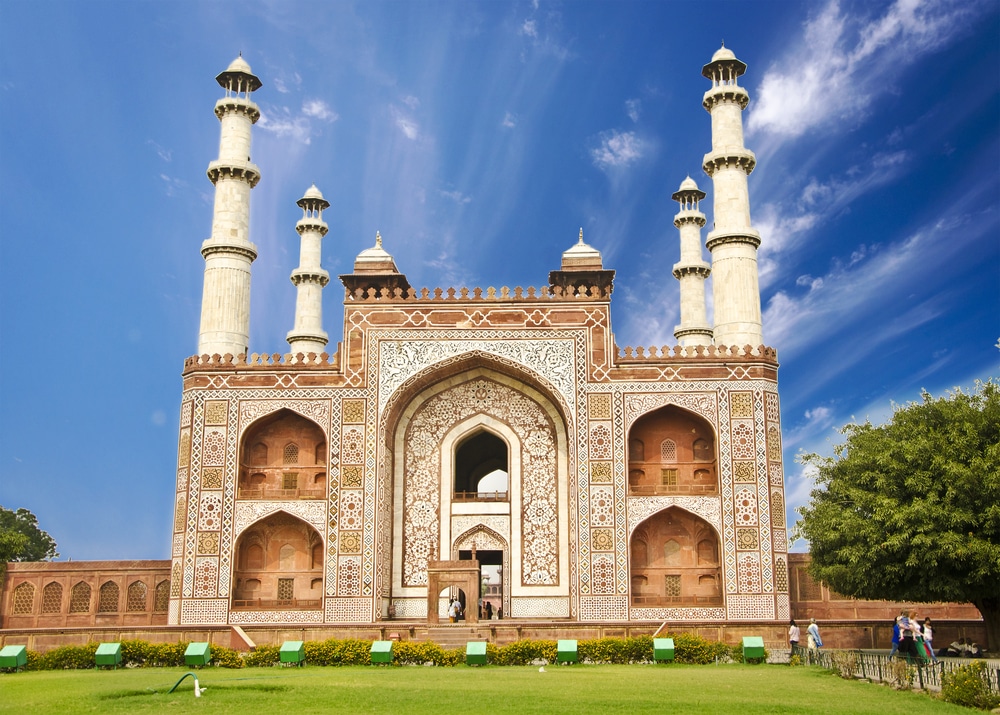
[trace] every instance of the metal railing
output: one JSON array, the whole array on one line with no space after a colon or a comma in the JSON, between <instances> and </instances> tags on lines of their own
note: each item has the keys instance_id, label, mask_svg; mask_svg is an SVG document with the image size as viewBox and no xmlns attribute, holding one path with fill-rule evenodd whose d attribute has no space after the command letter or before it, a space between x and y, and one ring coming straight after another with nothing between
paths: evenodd
<instances>
[{"instance_id":1,"label":"metal railing","mask_svg":"<svg viewBox=\"0 0 1000 715\"><path fill-rule=\"evenodd\" d=\"M635 496L688 494L703 495L718 494L718 487L715 485L696 485L692 484L662 485L658 484L650 485L629 485L629 494Z\"/></svg>"},{"instance_id":2,"label":"metal railing","mask_svg":"<svg viewBox=\"0 0 1000 715\"><path fill-rule=\"evenodd\" d=\"M632 595L632 605L641 606L678 605L678 604L691 605L723 605L723 595L711 596L673 596L651 595Z\"/></svg>"},{"instance_id":3,"label":"metal railing","mask_svg":"<svg viewBox=\"0 0 1000 715\"><path fill-rule=\"evenodd\" d=\"M323 499L327 493L325 487L315 488L296 488L288 489L264 487L258 488L239 488L237 499L250 500L280 500L303 499Z\"/></svg>"},{"instance_id":4,"label":"metal railing","mask_svg":"<svg viewBox=\"0 0 1000 715\"><path fill-rule=\"evenodd\" d=\"M843 661L839 662L835 658L835 653L850 653L855 657L854 677L870 680L892 682L898 675L892 664L902 662L909 665L913 672L907 675L912 678L912 685L921 689L940 690L943 676L978 659L951 659L934 662L912 657L908 655L891 658L887 654L867 652L862 650L845 650L811 649L801 646L796 646L791 653L800 657L802 664L815 665L832 670L840 670L843 666ZM984 673L984 681L991 692L1000 694L1000 667L986 662Z\"/></svg>"},{"instance_id":5,"label":"metal railing","mask_svg":"<svg viewBox=\"0 0 1000 715\"><path fill-rule=\"evenodd\" d=\"M504 491L494 491L490 492L476 491L456 491L453 495L453 501L459 502L476 501L489 501L502 502L508 500L508 492Z\"/></svg>"},{"instance_id":6,"label":"metal railing","mask_svg":"<svg viewBox=\"0 0 1000 715\"><path fill-rule=\"evenodd\" d=\"M291 609L297 610L316 609L320 608L321 604L321 599L296 599L234 599L231 607L235 610L268 610Z\"/></svg>"}]
</instances>

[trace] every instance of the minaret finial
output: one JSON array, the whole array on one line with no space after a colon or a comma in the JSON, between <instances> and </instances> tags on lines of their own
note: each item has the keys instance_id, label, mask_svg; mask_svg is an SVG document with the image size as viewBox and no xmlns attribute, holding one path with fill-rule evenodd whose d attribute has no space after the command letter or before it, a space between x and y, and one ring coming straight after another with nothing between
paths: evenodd
<instances>
[{"instance_id":1,"label":"minaret finial","mask_svg":"<svg viewBox=\"0 0 1000 715\"><path fill-rule=\"evenodd\" d=\"M382 239L379 231L377 229L376 236L376 247L378 248L382 248Z\"/></svg>"},{"instance_id":2,"label":"minaret finial","mask_svg":"<svg viewBox=\"0 0 1000 715\"><path fill-rule=\"evenodd\" d=\"M584 244L583 235L583 229L582 226L579 230L579 245L583 245Z\"/></svg>"}]
</instances>

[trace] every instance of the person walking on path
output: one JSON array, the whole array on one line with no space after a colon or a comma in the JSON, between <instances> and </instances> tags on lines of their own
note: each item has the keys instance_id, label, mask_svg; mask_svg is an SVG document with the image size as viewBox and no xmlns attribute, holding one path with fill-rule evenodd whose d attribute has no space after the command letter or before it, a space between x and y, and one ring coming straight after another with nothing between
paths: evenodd
<instances>
[{"instance_id":1,"label":"person walking on path","mask_svg":"<svg viewBox=\"0 0 1000 715\"><path fill-rule=\"evenodd\" d=\"M933 646L933 630L930 617L926 617L923 622L923 639L931 658L934 663L937 663L937 656Z\"/></svg>"},{"instance_id":2,"label":"person walking on path","mask_svg":"<svg viewBox=\"0 0 1000 715\"><path fill-rule=\"evenodd\" d=\"M795 651L800 639L800 630L794 620L790 620L790 624L788 632L788 638L790 646L790 656L794 655Z\"/></svg>"},{"instance_id":3,"label":"person walking on path","mask_svg":"<svg viewBox=\"0 0 1000 715\"><path fill-rule=\"evenodd\" d=\"M897 616L894 621L892 635L892 646L889 655L890 660L898 651L901 637L900 624L900 620L905 612L901 612L900 616Z\"/></svg>"}]
</instances>

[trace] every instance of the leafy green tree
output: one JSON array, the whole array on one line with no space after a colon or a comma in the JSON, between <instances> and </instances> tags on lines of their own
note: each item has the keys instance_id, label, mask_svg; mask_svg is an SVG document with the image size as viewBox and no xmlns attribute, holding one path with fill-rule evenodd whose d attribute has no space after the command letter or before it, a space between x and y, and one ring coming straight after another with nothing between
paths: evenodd
<instances>
[{"instance_id":1,"label":"leafy green tree","mask_svg":"<svg viewBox=\"0 0 1000 715\"><path fill-rule=\"evenodd\" d=\"M817 483L808 505L800 509L801 518L796 531L810 541L812 558L810 574L841 594L862 598L924 602L972 602L984 617L990 649L1000 649L1000 385L991 378L969 394L958 389L938 399L925 392L921 401L894 407L892 418L884 425L848 424L840 430L847 440L835 447L833 458L812 454L800 455L799 461L817 471Z\"/></svg>"},{"instance_id":2,"label":"leafy green tree","mask_svg":"<svg viewBox=\"0 0 1000 715\"><path fill-rule=\"evenodd\" d=\"M33 513L23 507L13 511L0 506L0 563L11 561L47 561L58 557L56 543L48 533L39 529L37 519Z\"/></svg>"}]
</instances>

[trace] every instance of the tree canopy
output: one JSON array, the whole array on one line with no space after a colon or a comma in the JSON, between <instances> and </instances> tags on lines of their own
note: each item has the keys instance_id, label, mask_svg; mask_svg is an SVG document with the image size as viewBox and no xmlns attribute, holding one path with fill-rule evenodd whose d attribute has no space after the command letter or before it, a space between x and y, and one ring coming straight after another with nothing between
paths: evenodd
<instances>
[{"instance_id":1,"label":"tree canopy","mask_svg":"<svg viewBox=\"0 0 1000 715\"><path fill-rule=\"evenodd\" d=\"M848 424L840 430L847 440L836 446L832 458L808 453L798 459L816 471L816 485L808 505L801 508L798 530L811 543L811 575L841 594L860 598L924 602L945 601L974 603L984 618L991 650L1000 647L1000 386L993 380L978 383L972 393L956 389L937 399L925 392L921 401L897 406L886 425Z\"/></svg>"},{"instance_id":2,"label":"tree canopy","mask_svg":"<svg viewBox=\"0 0 1000 715\"><path fill-rule=\"evenodd\" d=\"M27 509L21 508L13 511L0 506L0 565L9 561L47 561L58 557L56 542L48 533L39 529L36 516Z\"/></svg>"}]
</instances>

